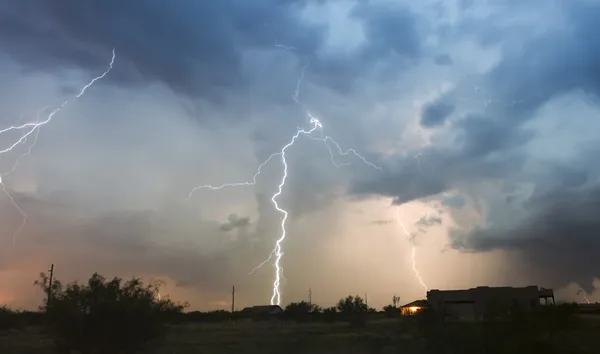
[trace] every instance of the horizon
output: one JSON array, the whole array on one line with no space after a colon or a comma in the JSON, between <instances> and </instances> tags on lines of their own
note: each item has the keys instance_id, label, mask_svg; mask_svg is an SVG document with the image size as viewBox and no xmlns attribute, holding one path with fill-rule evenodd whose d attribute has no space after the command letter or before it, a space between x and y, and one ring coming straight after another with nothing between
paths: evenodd
<instances>
[{"instance_id":1,"label":"horizon","mask_svg":"<svg viewBox=\"0 0 600 354\"><path fill-rule=\"evenodd\" d=\"M250 3L237 0L181 3L107 0L100 2L0 3L0 280L0 305L35 309L43 296L31 285L39 273L54 263L59 281L86 280L93 272L112 277L164 280L164 293L202 310L226 305L232 284L247 303L287 303L306 297L310 287L324 303L334 303L346 294L369 294L369 303L381 309L394 295L415 300L429 289L538 284L568 302L600 302L600 184L599 141L600 83L596 75L600 58L600 40L589 38L600 16L600 3L595 0L556 1L540 8L539 1L459 0L396 1L392 0L263 0Z\"/></svg>"}]
</instances>

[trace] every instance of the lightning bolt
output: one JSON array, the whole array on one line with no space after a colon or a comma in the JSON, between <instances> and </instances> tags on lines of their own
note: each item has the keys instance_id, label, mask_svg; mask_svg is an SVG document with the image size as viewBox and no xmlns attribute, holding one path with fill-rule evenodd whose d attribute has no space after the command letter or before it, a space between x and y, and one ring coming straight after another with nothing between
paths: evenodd
<instances>
[{"instance_id":1,"label":"lightning bolt","mask_svg":"<svg viewBox=\"0 0 600 354\"><path fill-rule=\"evenodd\" d=\"M411 260L413 272L419 282L426 292L429 290L427 286L420 275L416 265L416 248L413 235L410 234L403 223L402 218L400 207L398 207L398 223L406 236L407 237L412 249L411 253Z\"/></svg>"},{"instance_id":2,"label":"lightning bolt","mask_svg":"<svg viewBox=\"0 0 600 354\"><path fill-rule=\"evenodd\" d=\"M0 150L0 155L11 152L15 148L22 143L26 143L29 138L33 133L33 141L26 152L20 155L16 160L12 168L6 174L0 174L0 184L5 195L10 199L11 203L23 217L22 222L18 228L13 234L13 245L18 234L26 224L27 220L27 214L19 206L13 197L8 191L4 182L4 178L14 172L22 158L31 154L31 151L37 142L40 129L51 121L56 114L69 104L70 100L66 100L60 105L49 113L47 117L43 120L39 120L39 115L47 109L47 107L38 112L38 116L35 122L31 122L18 125L14 125L0 130L0 135L14 131L25 131L20 137L6 148ZM115 59L115 50L113 47L112 52L112 57L108 68L100 75L92 79L88 84L83 87L75 97L75 99L79 98L97 81L103 78L112 70Z\"/></svg>"},{"instance_id":3,"label":"lightning bolt","mask_svg":"<svg viewBox=\"0 0 600 354\"><path fill-rule=\"evenodd\" d=\"M334 159L333 152L328 142L334 145L342 156L352 154L370 166L381 171L382 168L372 163L353 149L343 150L340 146L333 138L326 136L316 137L312 135L317 129L322 129L323 127L319 119L308 113L312 127L308 130L302 129L298 129L287 144L283 146L280 151L269 156L269 158L259 165L256 172L250 181L230 183L226 183L219 185L201 185L193 188L189 194L188 199L199 189L219 190L224 188L255 185L262 170L273 158L280 157L283 169L283 174L278 184L276 193L272 195L271 200L275 209L282 214L280 225L281 233L267 259L262 262L251 270L248 274L252 274L266 264L273 261L275 273L272 296L270 302L274 305L280 305L281 301L281 294L280 287L282 278L284 280L281 262L284 253L281 247L287 236L286 224L289 213L279 205L278 200L282 193L288 177L288 166L286 155L289 148L292 147L300 136L305 136L310 139L323 142L328 149L334 166L341 167L348 164L337 164Z\"/></svg>"},{"instance_id":4,"label":"lightning bolt","mask_svg":"<svg viewBox=\"0 0 600 354\"><path fill-rule=\"evenodd\" d=\"M305 73L305 71L308 67L310 63L310 62L307 61L307 62L301 71L301 74L297 82L295 91L293 95L292 94L292 98L297 104L299 101L299 93L302 81L304 77Z\"/></svg>"},{"instance_id":5,"label":"lightning bolt","mask_svg":"<svg viewBox=\"0 0 600 354\"><path fill-rule=\"evenodd\" d=\"M323 142L328 149L331 159L332 164L336 167L340 167L349 165L349 163L338 164L335 160L333 150L330 144L334 146L340 155L344 157L351 154L360 159L368 165L382 172L382 168L370 162L365 158L353 149L348 149L344 151L336 141L329 136L323 135L321 122L309 112L307 112L312 127L308 130L299 128L286 145L284 145L280 151L272 154L262 163L258 166L257 170L250 181L230 183L226 183L219 185L201 185L193 188L188 195L188 199L199 189L219 190L224 188L256 185L257 179L261 173L262 169L275 157L279 157L283 168L283 173L276 192L270 197L274 207L282 216L280 223L281 233L267 259L262 262L251 270L248 274L252 274L266 264L272 261L275 269L272 293L270 301L271 305L281 305L281 280L285 281L281 261L284 254L282 247L287 235L286 224L289 213L279 205L278 200L282 193L288 177L288 166L286 158L287 151L297 140L301 136L305 136L313 140ZM299 104L299 92L306 70L310 64L307 60L307 64L302 68L300 76L296 84L296 89L292 95L292 99ZM275 44L275 47L291 51L297 48L286 46L279 44ZM321 129L321 137L316 137L312 135L317 129Z\"/></svg>"},{"instance_id":6,"label":"lightning bolt","mask_svg":"<svg viewBox=\"0 0 600 354\"><path fill-rule=\"evenodd\" d=\"M585 300L588 303L586 304L590 304L590 300L587 298L586 293L583 289L580 289L577 291L577 295L582 295Z\"/></svg>"}]
</instances>

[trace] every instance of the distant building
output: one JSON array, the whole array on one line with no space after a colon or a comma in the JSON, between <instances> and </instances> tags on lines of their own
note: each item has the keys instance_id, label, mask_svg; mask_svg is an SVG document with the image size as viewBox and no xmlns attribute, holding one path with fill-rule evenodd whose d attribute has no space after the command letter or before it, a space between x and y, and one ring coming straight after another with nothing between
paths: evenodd
<instances>
[{"instance_id":1,"label":"distant building","mask_svg":"<svg viewBox=\"0 0 600 354\"><path fill-rule=\"evenodd\" d=\"M244 308L241 312L242 317L249 317L255 320L266 320L277 316L283 313L283 309L278 305L265 305L261 306L253 306Z\"/></svg>"},{"instance_id":2,"label":"distant building","mask_svg":"<svg viewBox=\"0 0 600 354\"><path fill-rule=\"evenodd\" d=\"M401 313L403 315L411 315L416 313L428 307L429 306L427 301L425 300L417 300L400 307Z\"/></svg>"},{"instance_id":3,"label":"distant building","mask_svg":"<svg viewBox=\"0 0 600 354\"><path fill-rule=\"evenodd\" d=\"M530 286L518 288L510 287L490 287L484 286L465 290L431 290L427 292L427 301L434 310L443 312L450 316L462 318L478 318L487 314L495 314L499 315L507 313L516 308L523 311L532 311L538 309L541 305L541 300L544 299L544 304L548 304L548 299L552 299L554 305L554 297L553 290Z\"/></svg>"}]
</instances>

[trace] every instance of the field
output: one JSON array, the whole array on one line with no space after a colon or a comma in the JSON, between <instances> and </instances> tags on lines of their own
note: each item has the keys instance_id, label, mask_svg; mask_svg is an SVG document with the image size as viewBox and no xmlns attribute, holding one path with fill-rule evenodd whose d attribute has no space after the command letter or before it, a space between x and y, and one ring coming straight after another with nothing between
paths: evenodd
<instances>
[{"instance_id":1,"label":"field","mask_svg":"<svg viewBox=\"0 0 600 354\"><path fill-rule=\"evenodd\" d=\"M537 353L542 350L546 353L598 353L600 333L600 316L585 316L579 315L577 324L552 332L536 330L529 325L522 326L514 323L498 323L485 325L471 322L455 322L438 325L423 322L415 318L403 318L395 319L373 318L363 328L355 328L346 323L316 323L296 324L290 321L254 322L246 320L236 322L208 323L188 323L171 326L165 338L153 344L145 353L155 354L220 353L259 353L263 354L278 353L288 354L301 353L319 354L332 353L354 354L373 353L461 353ZM51 353L52 339L38 327L26 327L18 330L14 329L0 332L0 353L39 354Z\"/></svg>"}]
</instances>

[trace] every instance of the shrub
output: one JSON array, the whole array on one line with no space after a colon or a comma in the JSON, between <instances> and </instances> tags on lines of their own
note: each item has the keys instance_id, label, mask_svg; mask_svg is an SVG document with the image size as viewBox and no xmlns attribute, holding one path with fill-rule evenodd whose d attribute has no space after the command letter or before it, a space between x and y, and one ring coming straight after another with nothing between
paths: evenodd
<instances>
[{"instance_id":1,"label":"shrub","mask_svg":"<svg viewBox=\"0 0 600 354\"><path fill-rule=\"evenodd\" d=\"M291 303L286 306L284 314L286 319L290 319L299 322L305 322L311 319L320 313L320 308L317 306L305 301L301 301L296 303Z\"/></svg>"},{"instance_id":2,"label":"shrub","mask_svg":"<svg viewBox=\"0 0 600 354\"><path fill-rule=\"evenodd\" d=\"M338 316L338 312L337 307L333 306L334 307L325 308L323 311L323 320L326 322L335 322Z\"/></svg>"},{"instance_id":3,"label":"shrub","mask_svg":"<svg viewBox=\"0 0 600 354\"><path fill-rule=\"evenodd\" d=\"M5 306L1 306L3 307L0 307L0 330L5 330L13 328L17 326L17 318L18 314L16 312Z\"/></svg>"},{"instance_id":4,"label":"shrub","mask_svg":"<svg viewBox=\"0 0 600 354\"><path fill-rule=\"evenodd\" d=\"M383 308L384 312L388 318L393 318L400 317L401 313L401 309L400 308L393 305L388 305L384 307Z\"/></svg>"},{"instance_id":5,"label":"shrub","mask_svg":"<svg viewBox=\"0 0 600 354\"><path fill-rule=\"evenodd\" d=\"M366 316L369 310L369 309L365 302L361 297L357 295L358 296L349 296L343 299L339 300L337 307L342 317L347 321L354 327L363 327L366 323Z\"/></svg>"},{"instance_id":6,"label":"shrub","mask_svg":"<svg viewBox=\"0 0 600 354\"><path fill-rule=\"evenodd\" d=\"M160 287L159 283L144 284L137 277L124 283L119 277L109 281L95 273L86 284L72 283L63 289L59 282L53 284L53 290L48 289L46 275L41 275L41 281L37 282L46 292L52 291L51 302L45 304L49 323L55 335L57 350L76 350L86 353L131 353L142 348L147 342L162 335L169 321L181 313L185 305L177 304L167 299L158 300L156 295Z\"/></svg>"}]
</instances>

